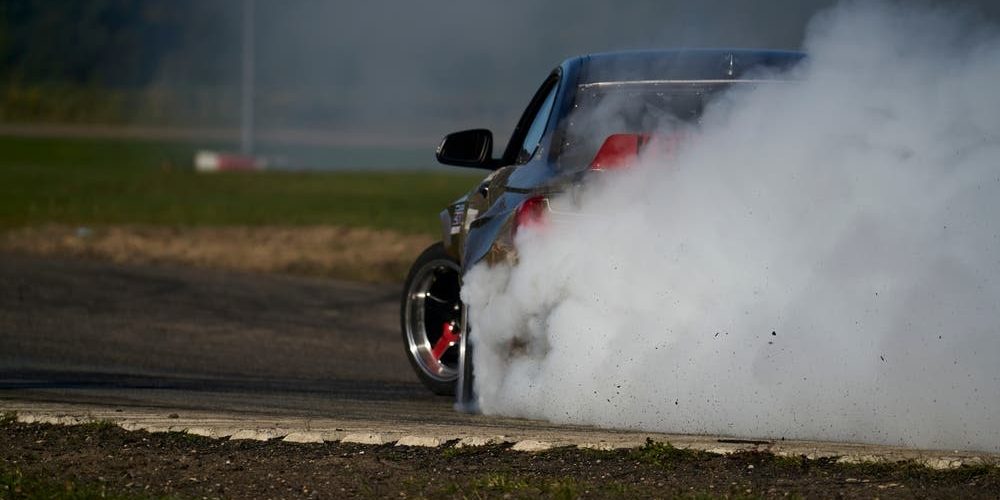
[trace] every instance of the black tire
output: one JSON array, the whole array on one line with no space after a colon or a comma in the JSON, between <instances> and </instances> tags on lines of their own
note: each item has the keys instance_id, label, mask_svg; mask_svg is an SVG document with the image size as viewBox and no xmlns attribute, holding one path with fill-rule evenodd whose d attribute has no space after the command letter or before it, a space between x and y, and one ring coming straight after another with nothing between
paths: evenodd
<instances>
[{"instance_id":1,"label":"black tire","mask_svg":"<svg viewBox=\"0 0 1000 500\"><path fill-rule=\"evenodd\" d=\"M405 351L412 367L424 385L438 395L454 395L459 373L459 332L462 306L460 298L461 272L458 261L446 252L442 243L437 243L427 248L416 260L410 270L402 293L400 314L401 330Z\"/></svg>"}]
</instances>

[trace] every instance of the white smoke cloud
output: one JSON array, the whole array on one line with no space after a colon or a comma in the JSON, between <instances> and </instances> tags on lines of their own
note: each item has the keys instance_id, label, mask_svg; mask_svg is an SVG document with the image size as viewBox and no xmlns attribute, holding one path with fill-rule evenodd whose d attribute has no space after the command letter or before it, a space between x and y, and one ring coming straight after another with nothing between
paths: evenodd
<instances>
[{"instance_id":1,"label":"white smoke cloud","mask_svg":"<svg viewBox=\"0 0 1000 500\"><path fill-rule=\"evenodd\" d=\"M1000 450L1000 92L1000 33L966 15L883 3L849 3L824 13L812 21L804 48L812 57L796 70L797 84L766 85L725 96L710 106L695 137L669 161L654 157L597 185L583 196L582 212L603 214L518 233L519 265L474 268L467 274L463 294L471 312L478 402L483 413L669 432L856 441L930 448Z\"/></svg>"}]
</instances>

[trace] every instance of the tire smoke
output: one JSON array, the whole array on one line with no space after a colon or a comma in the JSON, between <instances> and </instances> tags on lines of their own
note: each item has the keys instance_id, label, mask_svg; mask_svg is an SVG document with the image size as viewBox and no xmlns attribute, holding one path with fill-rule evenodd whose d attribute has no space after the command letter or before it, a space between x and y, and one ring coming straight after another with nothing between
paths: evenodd
<instances>
[{"instance_id":1,"label":"tire smoke","mask_svg":"<svg viewBox=\"0 0 1000 500\"><path fill-rule=\"evenodd\" d=\"M1000 450L1000 92L1000 31L966 14L932 8L861 2L841 4L817 16L810 24L804 48L811 56L789 75L797 82L731 92L713 101L691 137L670 160L653 156L588 188L578 209L593 215L518 233L519 263L515 266L477 266L466 275L463 297L471 311L477 398L483 413L664 432L868 442L928 448Z\"/></svg>"}]
</instances>

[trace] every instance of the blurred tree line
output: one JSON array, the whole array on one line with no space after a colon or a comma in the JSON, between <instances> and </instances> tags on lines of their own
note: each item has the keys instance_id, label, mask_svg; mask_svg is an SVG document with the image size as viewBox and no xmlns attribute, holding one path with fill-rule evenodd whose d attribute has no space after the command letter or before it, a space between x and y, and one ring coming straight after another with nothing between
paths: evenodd
<instances>
[{"instance_id":1,"label":"blurred tree line","mask_svg":"<svg viewBox=\"0 0 1000 500\"><path fill-rule=\"evenodd\" d=\"M239 124L241 69L243 0L0 0L0 123L90 124L231 128ZM404 94L394 74L401 61L423 65L393 44L382 44L363 23L380 23L370 15L359 15L337 2L307 1L257 1L256 112L259 126L281 129L345 129L363 127L390 115L397 124L412 116L422 121L483 106L472 93L448 98L465 104L444 109L435 94L447 88L453 92L460 83L439 70L443 82L407 86ZM381 51L364 44L371 40L384 46ZM413 42L410 34L398 43ZM438 62L447 68L449 58ZM413 67L403 73L413 76Z\"/></svg>"},{"instance_id":2,"label":"blurred tree line","mask_svg":"<svg viewBox=\"0 0 1000 500\"><path fill-rule=\"evenodd\" d=\"M502 133L509 131L532 92L559 61L578 54L620 49L670 47L723 47L798 48L811 16L837 0L776 0L770 3L735 0L623 0L615 3L602 0L425 0L419 1L257 0L255 28L255 121L259 129L353 132L403 138L419 132L435 138L451 130L486 126ZM239 123L243 8L246 0L0 0L0 123L97 123L119 125L232 128ZM964 0L998 15L997 0Z\"/></svg>"},{"instance_id":3,"label":"blurred tree line","mask_svg":"<svg viewBox=\"0 0 1000 500\"><path fill-rule=\"evenodd\" d=\"M69 82L84 85L98 85L116 88L134 88L146 86L161 76L163 71L194 75L204 83L225 82L229 77L219 64L220 48L227 49L231 57L238 52L238 39L231 31L233 25L225 20L233 17L232 8L239 14L239 3L195 0L27 0L4 0L0 5L0 72L6 82L33 83ZM197 50L205 45L213 47L211 51Z\"/></svg>"},{"instance_id":4,"label":"blurred tree line","mask_svg":"<svg viewBox=\"0 0 1000 500\"><path fill-rule=\"evenodd\" d=\"M241 3L237 0L0 0L0 122L97 122L118 124L133 121L163 125L175 121L214 125L232 120L239 95L231 96L239 74L239 20Z\"/></svg>"},{"instance_id":5,"label":"blurred tree line","mask_svg":"<svg viewBox=\"0 0 1000 500\"><path fill-rule=\"evenodd\" d=\"M0 0L0 123L90 124L231 128L239 124L241 69L243 0ZM266 129L353 129L378 127L388 116L393 124L450 120L457 115L491 112L498 101L518 106L529 89L508 87L485 76L481 84L499 88L493 101L481 97L451 69L458 59L466 74L488 75L497 58L466 54L466 49L455 49L451 37L429 37L419 21L400 21L401 26L389 26L377 9L325 1L257 1L256 99L257 124ZM529 87L541 76L532 71ZM400 75L419 82L403 84ZM501 121L505 124L513 119L504 114ZM372 32L373 27L386 29L385 33ZM441 47L420 48L437 42Z\"/></svg>"}]
</instances>

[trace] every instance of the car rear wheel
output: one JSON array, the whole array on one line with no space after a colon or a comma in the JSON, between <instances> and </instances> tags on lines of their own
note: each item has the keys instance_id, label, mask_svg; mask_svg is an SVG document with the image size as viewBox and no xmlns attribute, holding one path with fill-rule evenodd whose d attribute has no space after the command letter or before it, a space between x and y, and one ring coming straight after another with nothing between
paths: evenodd
<instances>
[{"instance_id":1,"label":"car rear wheel","mask_svg":"<svg viewBox=\"0 0 1000 500\"><path fill-rule=\"evenodd\" d=\"M458 262L446 252L442 243L437 243L426 249L417 259L411 268L404 287L401 308L401 328L407 355L412 366L423 383L436 394L453 396L458 377L459 361L460 322L462 309L460 297L461 273Z\"/></svg>"}]
</instances>

